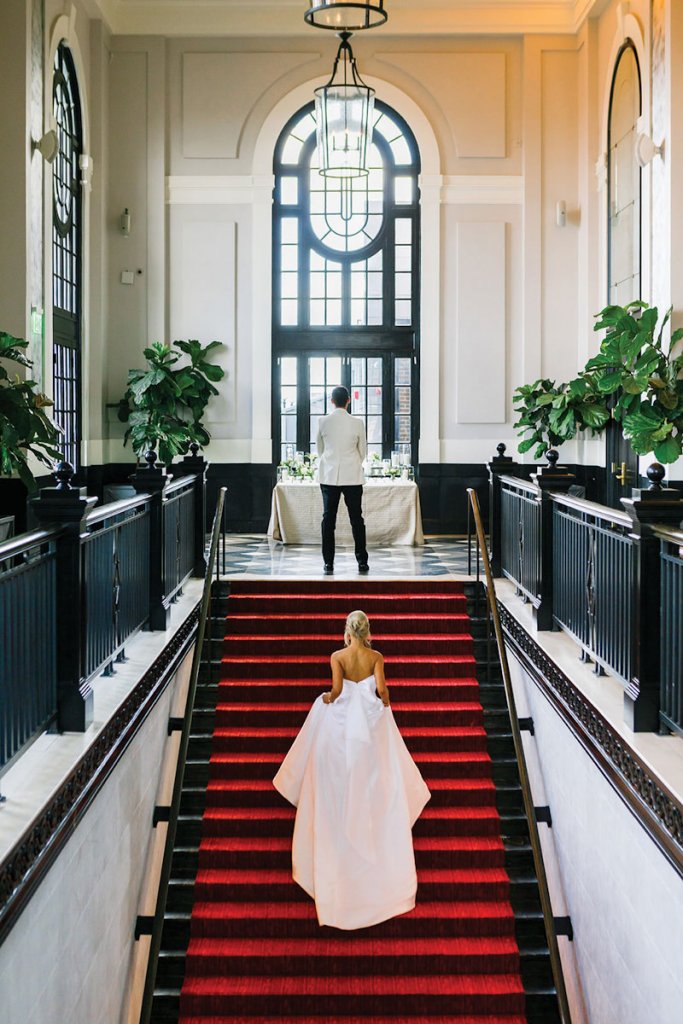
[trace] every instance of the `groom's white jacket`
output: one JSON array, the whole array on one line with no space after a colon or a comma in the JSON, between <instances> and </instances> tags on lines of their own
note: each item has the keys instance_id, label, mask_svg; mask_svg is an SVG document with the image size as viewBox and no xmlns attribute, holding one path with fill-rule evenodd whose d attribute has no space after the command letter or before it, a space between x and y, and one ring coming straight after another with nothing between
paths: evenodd
<instances>
[{"instance_id":1,"label":"groom's white jacket","mask_svg":"<svg viewBox=\"0 0 683 1024\"><path fill-rule=\"evenodd\" d=\"M335 409L328 415L320 418L318 425L317 446L319 465L318 479L320 484L342 486L362 485L364 481L363 462L366 456L366 441L365 428L362 420L352 416L344 409Z\"/></svg>"}]
</instances>

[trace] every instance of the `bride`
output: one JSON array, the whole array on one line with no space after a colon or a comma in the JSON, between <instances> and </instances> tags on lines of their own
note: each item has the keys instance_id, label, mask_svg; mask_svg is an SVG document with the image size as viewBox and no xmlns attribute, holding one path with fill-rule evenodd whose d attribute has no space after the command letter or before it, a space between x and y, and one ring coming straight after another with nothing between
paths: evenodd
<instances>
[{"instance_id":1,"label":"bride","mask_svg":"<svg viewBox=\"0 0 683 1024\"><path fill-rule=\"evenodd\" d=\"M364 928L409 911L415 906L417 883L411 828L431 795L398 730L391 710L382 654L371 648L370 626L364 611L353 611L347 618L344 636L345 647L331 656L332 689L316 699L301 729L273 781L277 790L297 808L293 840L293 878L315 901L319 924L345 929Z\"/></svg>"}]
</instances>

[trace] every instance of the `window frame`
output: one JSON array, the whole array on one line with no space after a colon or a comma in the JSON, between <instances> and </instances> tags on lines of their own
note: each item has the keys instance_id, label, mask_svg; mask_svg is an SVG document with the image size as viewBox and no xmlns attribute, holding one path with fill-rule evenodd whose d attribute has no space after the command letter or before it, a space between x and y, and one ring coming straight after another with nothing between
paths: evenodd
<instances>
[{"instance_id":1,"label":"window frame","mask_svg":"<svg viewBox=\"0 0 683 1024\"><path fill-rule=\"evenodd\" d=\"M615 283L612 278L613 258L612 176L612 147L613 113L615 90L621 62L627 52L631 52L635 63L638 85L638 118L642 117L643 109L643 97L642 74L637 48L630 38L624 41L615 60L610 89L607 124L607 203L606 216L607 226L606 230L607 240L607 275L606 280L607 304L613 304L612 293ZM637 251L638 278L641 294L643 285L643 176L642 169L635 160L638 170L638 182L637 189L638 211ZM642 295L634 295L633 300L642 297Z\"/></svg>"},{"instance_id":2,"label":"window frame","mask_svg":"<svg viewBox=\"0 0 683 1024\"><path fill-rule=\"evenodd\" d=\"M66 461L71 463L76 474L80 468L82 432L82 328L83 286L82 250L83 228L83 202L80 161L84 145L82 108L78 78L72 53L66 41L62 39L54 53L52 103L54 112L58 88L63 87L68 96L73 122L70 138L69 180L65 183L72 195L70 217L65 223L58 211L56 192L59 169L64 167L66 160L58 125L59 150L52 169L52 299L54 420L65 432L60 444ZM73 292L72 301L60 303L59 298L66 295L66 288ZM64 268L67 261L71 264L67 273Z\"/></svg>"},{"instance_id":3,"label":"window frame","mask_svg":"<svg viewBox=\"0 0 683 1024\"><path fill-rule=\"evenodd\" d=\"M298 360L297 450L307 450L306 438L310 417L308 383L308 357L337 355L343 358L345 386L349 386L350 360L353 356L390 356L383 363L383 457L388 458L394 443L394 365L397 358L410 358L412 362L411 448L413 463L418 464L419 413L420 243L419 151L413 134L403 118L393 108L377 100L374 107L379 114L386 114L400 129L408 147L410 163L394 164L390 143L377 131L373 140L383 160L384 170L383 222L379 231L365 247L348 252L329 248L320 241L311 224L308 183L311 156L316 144L315 131L305 140L296 164L283 164L283 151L292 130L307 113L314 113L314 102L306 104L289 119L278 140L274 156L275 183L273 209L272 326L272 349L273 359L272 392L273 458L279 463L281 452L280 425L280 359L290 356L306 357ZM342 325L309 325L310 251L342 264ZM352 266L381 250L383 254L383 325L350 325ZM298 217L298 325L286 327L281 324L282 220L289 216ZM401 218L411 222L411 325L395 325L395 222ZM394 200L394 182L396 177L413 177L413 203L397 204ZM281 179L297 178L297 204L281 203Z\"/></svg>"}]
</instances>

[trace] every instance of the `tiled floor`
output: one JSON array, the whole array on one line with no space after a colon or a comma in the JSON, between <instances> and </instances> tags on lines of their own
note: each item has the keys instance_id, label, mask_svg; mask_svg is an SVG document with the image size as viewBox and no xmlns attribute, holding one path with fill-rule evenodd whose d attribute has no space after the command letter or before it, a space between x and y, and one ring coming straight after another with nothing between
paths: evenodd
<instances>
[{"instance_id":1,"label":"tiled floor","mask_svg":"<svg viewBox=\"0 0 683 1024\"><path fill-rule=\"evenodd\" d=\"M322 577L323 564L320 548L316 545L286 545L262 535L227 535L225 541L224 575L229 578L242 575L300 577ZM455 537L427 537L425 545L417 547L397 546L369 549L370 578L405 577L468 576L468 561L467 540ZM359 576L352 547L339 547L336 554L334 578L350 578ZM476 573L476 552L472 545L471 571Z\"/></svg>"}]
</instances>

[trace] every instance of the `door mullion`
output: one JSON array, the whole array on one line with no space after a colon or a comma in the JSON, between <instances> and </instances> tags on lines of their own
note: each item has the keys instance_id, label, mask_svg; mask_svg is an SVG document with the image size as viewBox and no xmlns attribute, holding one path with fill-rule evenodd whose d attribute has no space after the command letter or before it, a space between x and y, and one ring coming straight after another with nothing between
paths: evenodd
<instances>
[{"instance_id":1,"label":"door mullion","mask_svg":"<svg viewBox=\"0 0 683 1024\"><path fill-rule=\"evenodd\" d=\"M310 374L309 357L301 354L298 359L297 373L298 389L297 428L297 451L308 451L308 434L310 423Z\"/></svg>"}]
</instances>

